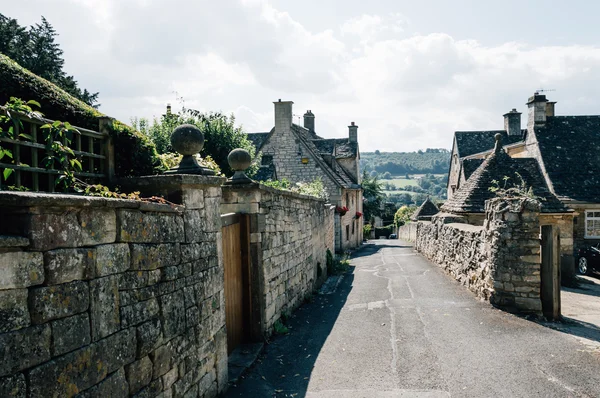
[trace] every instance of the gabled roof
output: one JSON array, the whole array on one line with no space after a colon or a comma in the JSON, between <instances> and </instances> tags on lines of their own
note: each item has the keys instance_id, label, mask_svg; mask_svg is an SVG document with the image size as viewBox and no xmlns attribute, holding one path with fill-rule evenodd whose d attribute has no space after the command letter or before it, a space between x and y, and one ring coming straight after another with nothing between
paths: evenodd
<instances>
[{"instance_id":1,"label":"gabled roof","mask_svg":"<svg viewBox=\"0 0 600 398\"><path fill-rule=\"evenodd\" d=\"M325 154L333 155L336 159L351 158L356 158L358 151L358 144L354 142L350 142L348 138L334 138L332 139L313 139L313 142L318 149L320 153Z\"/></svg>"},{"instance_id":2,"label":"gabled roof","mask_svg":"<svg viewBox=\"0 0 600 398\"><path fill-rule=\"evenodd\" d=\"M548 188L537 161L532 158L511 158L498 144L498 148L492 152L478 168L474 171L470 177L450 199L441 207L442 211L460 214L465 213L485 213L485 201L497 195L489 189L494 186L494 180L503 187L505 177L509 177L507 188L520 183L520 177L527 187L532 187L534 195L540 198L541 204L541 211L545 213L561 213L569 211Z\"/></svg>"},{"instance_id":3,"label":"gabled roof","mask_svg":"<svg viewBox=\"0 0 600 398\"><path fill-rule=\"evenodd\" d=\"M491 130L489 131L456 131L455 136L458 156L461 158L490 150L494 147L494 138L496 134L501 134L503 145L510 145L524 140L525 136L527 130L522 130L522 135L508 135L505 130Z\"/></svg>"},{"instance_id":4,"label":"gabled roof","mask_svg":"<svg viewBox=\"0 0 600 398\"><path fill-rule=\"evenodd\" d=\"M552 184L553 190L557 196L585 202L600 202L600 116L548 116L545 124L534 128L543 164Z\"/></svg>"},{"instance_id":5,"label":"gabled roof","mask_svg":"<svg viewBox=\"0 0 600 398\"><path fill-rule=\"evenodd\" d=\"M292 123L291 130L301 139L323 171L329 175L339 187L357 189L361 187L358 184L339 164L335 158L333 158L328 162L323 158L323 154L316 145L314 141L321 141L318 139L313 139L315 133L312 133L307 129Z\"/></svg>"},{"instance_id":6,"label":"gabled roof","mask_svg":"<svg viewBox=\"0 0 600 398\"><path fill-rule=\"evenodd\" d=\"M439 211L438 207L431 201L429 197L428 196L424 202L421 205L415 212L412 216L410 220L416 221L422 219L430 219L434 215L438 213Z\"/></svg>"}]
</instances>

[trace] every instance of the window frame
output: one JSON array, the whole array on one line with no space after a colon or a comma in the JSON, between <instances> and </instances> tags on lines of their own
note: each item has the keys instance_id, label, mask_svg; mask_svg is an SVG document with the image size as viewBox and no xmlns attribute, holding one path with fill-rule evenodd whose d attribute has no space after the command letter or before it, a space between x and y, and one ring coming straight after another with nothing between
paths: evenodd
<instances>
[{"instance_id":1,"label":"window frame","mask_svg":"<svg viewBox=\"0 0 600 398\"><path fill-rule=\"evenodd\" d=\"M585 210L584 234L584 239L600 239L600 235L588 235L588 221L596 221L600 224L600 209L593 209L589 210ZM591 216L590 217L590 213L595 214ZM600 226L599 229L600 231Z\"/></svg>"}]
</instances>

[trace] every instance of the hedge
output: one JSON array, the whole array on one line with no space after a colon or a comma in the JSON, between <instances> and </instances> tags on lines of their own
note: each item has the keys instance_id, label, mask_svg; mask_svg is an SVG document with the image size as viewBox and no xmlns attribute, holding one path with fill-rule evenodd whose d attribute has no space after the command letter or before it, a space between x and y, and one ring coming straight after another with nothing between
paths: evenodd
<instances>
[{"instance_id":1,"label":"hedge","mask_svg":"<svg viewBox=\"0 0 600 398\"><path fill-rule=\"evenodd\" d=\"M375 230L375 238L378 239L382 236L387 237L394 232L394 226L395 225L391 224L390 225L382 227L376 227Z\"/></svg>"},{"instance_id":2,"label":"hedge","mask_svg":"<svg viewBox=\"0 0 600 398\"><path fill-rule=\"evenodd\" d=\"M46 118L56 120L67 121L73 125L97 131L99 127L99 118L105 115L90 106L70 95L54 84L34 74L3 54L0 54L0 104L6 103L10 97L16 97L25 100L37 100L41 105L41 110ZM115 149L115 172L118 177L134 176L156 174L166 168L158 154L154 145L146 136L121 122L114 120L110 133L113 137Z\"/></svg>"}]
</instances>

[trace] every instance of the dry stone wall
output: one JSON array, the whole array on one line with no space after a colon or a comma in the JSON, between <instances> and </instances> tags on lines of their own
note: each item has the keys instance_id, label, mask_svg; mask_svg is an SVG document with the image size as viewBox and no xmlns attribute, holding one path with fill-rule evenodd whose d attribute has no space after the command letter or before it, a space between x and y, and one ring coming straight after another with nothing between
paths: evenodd
<instances>
[{"instance_id":1,"label":"dry stone wall","mask_svg":"<svg viewBox=\"0 0 600 398\"><path fill-rule=\"evenodd\" d=\"M250 215L252 277L253 281L251 289L257 294L260 308L261 325L260 330L262 334L269 334L273 326L283 313L289 313L301 304L306 296L311 294L316 287L326 279L326 250L334 250L333 234L334 222L334 209L322 201L312 197L275 189L257 184L249 184L241 186L223 186L223 201L221 207L221 214L242 212Z\"/></svg>"},{"instance_id":2,"label":"dry stone wall","mask_svg":"<svg viewBox=\"0 0 600 398\"><path fill-rule=\"evenodd\" d=\"M67 397L77 395L84 397L125 397L130 396L157 397L214 397L227 387L227 354L219 210L205 208L205 204L220 202L220 185L194 188L193 209L121 200L23 193L0 193L0 357L0 397Z\"/></svg>"},{"instance_id":3,"label":"dry stone wall","mask_svg":"<svg viewBox=\"0 0 600 398\"><path fill-rule=\"evenodd\" d=\"M539 203L528 199L494 199L486 202L486 217L483 227L457 223L457 218L449 214L441 213L433 217L432 222L417 222L415 249L443 268L478 296L502 307L538 313L542 310L540 297L541 281L540 274Z\"/></svg>"}]
</instances>

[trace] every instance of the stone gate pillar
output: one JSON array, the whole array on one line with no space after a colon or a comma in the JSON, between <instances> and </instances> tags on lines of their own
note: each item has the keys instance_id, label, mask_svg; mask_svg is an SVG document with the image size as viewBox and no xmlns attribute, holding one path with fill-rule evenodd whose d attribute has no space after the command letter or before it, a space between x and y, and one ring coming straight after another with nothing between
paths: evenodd
<instances>
[{"instance_id":1,"label":"stone gate pillar","mask_svg":"<svg viewBox=\"0 0 600 398\"><path fill-rule=\"evenodd\" d=\"M490 299L491 303L503 308L526 312L542 313L542 304L540 296L541 286L541 279L540 275L541 267L540 244L539 236L540 232L539 214L541 206L538 201L527 198L497 198L486 201L486 219L484 225L486 231L494 289Z\"/></svg>"}]
</instances>

